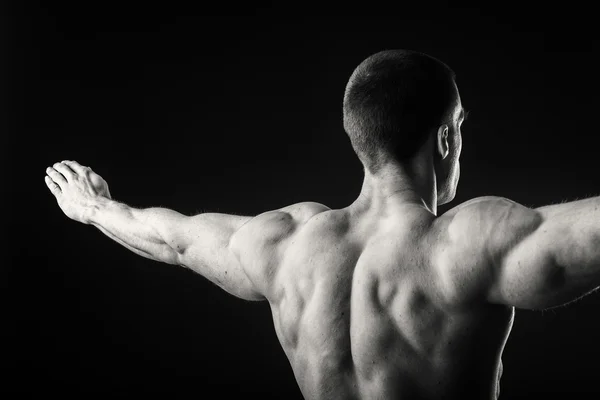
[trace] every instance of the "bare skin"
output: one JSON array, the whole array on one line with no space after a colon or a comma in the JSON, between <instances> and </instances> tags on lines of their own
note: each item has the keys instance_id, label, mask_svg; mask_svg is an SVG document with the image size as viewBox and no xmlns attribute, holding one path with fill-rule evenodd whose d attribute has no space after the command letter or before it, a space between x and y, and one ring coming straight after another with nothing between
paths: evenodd
<instances>
[{"instance_id":1,"label":"bare skin","mask_svg":"<svg viewBox=\"0 0 600 400\"><path fill-rule=\"evenodd\" d=\"M512 323L514 308L469 300L467 294L451 295L452 289L445 287L448 273L436 259L448 251L445 236L451 217L436 219L424 208L400 203L374 215L369 213L353 215L346 210L329 210L319 204L302 204L292 212L305 213L307 221L294 224L284 241L283 257L274 262L275 273L268 296L278 337L293 367L295 375L306 399L394 399L495 398L500 372L500 356ZM260 216L266 225L281 217L275 213ZM455 289L461 282L451 282Z\"/></svg>"},{"instance_id":2,"label":"bare skin","mask_svg":"<svg viewBox=\"0 0 600 400\"><path fill-rule=\"evenodd\" d=\"M165 208L136 209L112 200L106 182L91 170L73 161L63 161L47 169L46 183L65 215L76 221L94 225L111 238L144 257L189 268L241 299L269 301L276 331L304 397L311 400L422 399L497 399L502 368L501 355L512 326L514 308L541 309L564 304L600 286L600 255L598 222L600 198L594 198L531 210L501 197L481 197L462 204L437 217L437 204L452 201L458 180L461 140L462 106L458 97L452 121L439 127L409 167L391 163L376 176L366 172L362 192L356 201L346 208L333 210L319 203L302 203L250 217L208 213L189 217Z\"/></svg>"}]
</instances>

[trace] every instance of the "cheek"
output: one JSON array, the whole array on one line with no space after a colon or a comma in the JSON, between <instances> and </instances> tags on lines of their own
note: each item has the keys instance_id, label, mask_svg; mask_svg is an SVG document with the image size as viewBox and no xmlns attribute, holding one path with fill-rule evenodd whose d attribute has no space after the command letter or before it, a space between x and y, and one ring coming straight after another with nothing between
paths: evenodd
<instances>
[{"instance_id":1,"label":"cheek","mask_svg":"<svg viewBox=\"0 0 600 400\"><path fill-rule=\"evenodd\" d=\"M458 162L459 159L462 152L462 143L461 139L458 139L456 142L454 158L453 162Z\"/></svg>"}]
</instances>

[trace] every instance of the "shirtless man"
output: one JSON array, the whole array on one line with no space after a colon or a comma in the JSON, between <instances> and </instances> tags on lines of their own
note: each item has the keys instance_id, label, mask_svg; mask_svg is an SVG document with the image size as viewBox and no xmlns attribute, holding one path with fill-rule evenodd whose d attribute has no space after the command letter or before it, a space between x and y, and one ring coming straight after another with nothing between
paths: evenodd
<instances>
[{"instance_id":1,"label":"shirtless man","mask_svg":"<svg viewBox=\"0 0 600 400\"><path fill-rule=\"evenodd\" d=\"M420 53L398 50L377 53L363 61L350 78L344 98L344 127L365 170L364 182L358 199L343 209L332 209L314 202L299 203L252 217L210 213L188 216L163 208L136 209L112 200L106 182L92 170L73 161L63 161L47 169L46 184L67 217L94 226L119 243L146 258L190 268L238 298L269 301L277 335L290 362L301 391L307 400L410 399L497 399L502 368L501 355L512 325L515 308L543 309L571 302L600 285L600 197L532 209L500 197L478 197L437 216L437 205L453 200L459 177L461 128L465 115L452 71L438 60Z\"/></svg>"}]
</instances>

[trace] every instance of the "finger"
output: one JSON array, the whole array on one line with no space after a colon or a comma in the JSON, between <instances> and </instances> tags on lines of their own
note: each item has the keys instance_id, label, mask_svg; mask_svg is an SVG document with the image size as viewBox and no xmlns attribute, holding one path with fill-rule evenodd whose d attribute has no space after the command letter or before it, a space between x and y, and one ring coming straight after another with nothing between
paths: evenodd
<instances>
[{"instance_id":1,"label":"finger","mask_svg":"<svg viewBox=\"0 0 600 400\"><path fill-rule=\"evenodd\" d=\"M56 196L57 196L62 193L62 192L60 188L49 176L45 176L44 180L51 193Z\"/></svg>"},{"instance_id":2,"label":"finger","mask_svg":"<svg viewBox=\"0 0 600 400\"><path fill-rule=\"evenodd\" d=\"M64 176L67 181L71 181L74 177L74 171L66 165L61 163L54 163L53 168L59 172Z\"/></svg>"},{"instance_id":3,"label":"finger","mask_svg":"<svg viewBox=\"0 0 600 400\"><path fill-rule=\"evenodd\" d=\"M75 172L80 175L85 175L87 166L86 168L75 161L66 160L61 162L65 164L68 166Z\"/></svg>"},{"instance_id":4,"label":"finger","mask_svg":"<svg viewBox=\"0 0 600 400\"><path fill-rule=\"evenodd\" d=\"M46 172L48 175L52 180L53 181L60 186L61 185L67 184L67 181L65 177L60 173L52 167L47 167Z\"/></svg>"}]
</instances>

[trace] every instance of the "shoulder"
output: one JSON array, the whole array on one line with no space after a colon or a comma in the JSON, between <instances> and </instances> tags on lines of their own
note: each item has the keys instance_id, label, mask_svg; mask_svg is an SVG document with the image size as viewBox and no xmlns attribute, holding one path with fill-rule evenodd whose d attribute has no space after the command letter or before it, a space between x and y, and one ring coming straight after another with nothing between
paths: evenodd
<instances>
[{"instance_id":1,"label":"shoulder","mask_svg":"<svg viewBox=\"0 0 600 400\"><path fill-rule=\"evenodd\" d=\"M268 279L274 275L285 248L298 231L313 217L331 209L323 204L312 202L301 202L278 209L262 213L252 218L239 228L231 238L230 247L241 263L263 279Z\"/></svg>"},{"instance_id":2,"label":"shoulder","mask_svg":"<svg viewBox=\"0 0 600 400\"><path fill-rule=\"evenodd\" d=\"M282 238L288 234L299 225L303 224L317 214L330 210L327 206L314 202L302 202L262 213L250 219L242 226L238 230L235 236L255 239L259 240L269 238L273 239Z\"/></svg>"},{"instance_id":3,"label":"shoulder","mask_svg":"<svg viewBox=\"0 0 600 400\"><path fill-rule=\"evenodd\" d=\"M435 224L435 244L432 248L433 263L438 270L443 286L454 299L468 300L483 295L496 276L496 267L506 251L521 238L540 225L540 216L536 211L504 197L485 196L472 199L455 207L436 219Z\"/></svg>"},{"instance_id":4,"label":"shoulder","mask_svg":"<svg viewBox=\"0 0 600 400\"><path fill-rule=\"evenodd\" d=\"M240 228L238 232L241 236L245 236L249 235L256 239L267 238L275 239L284 237L319 213L330 210L327 206L314 202L302 202L262 213L253 218Z\"/></svg>"},{"instance_id":5,"label":"shoulder","mask_svg":"<svg viewBox=\"0 0 600 400\"><path fill-rule=\"evenodd\" d=\"M492 229L496 231L500 228L503 228L509 232L512 232L520 226L526 227L540 218L539 213L532 209L504 197L490 196L485 196L472 199L457 206L437 218L436 223L448 233L451 238L457 239L464 235L471 235Z\"/></svg>"},{"instance_id":6,"label":"shoulder","mask_svg":"<svg viewBox=\"0 0 600 400\"><path fill-rule=\"evenodd\" d=\"M477 197L460 204L444 213L440 218L453 218L460 213L463 215L466 213L479 213L489 211L495 211L499 209L505 209L517 203L504 197L494 196L480 196L482 197Z\"/></svg>"},{"instance_id":7,"label":"shoulder","mask_svg":"<svg viewBox=\"0 0 600 400\"><path fill-rule=\"evenodd\" d=\"M320 203L316 202L301 202L288 206L284 207L276 211L280 213L286 213L297 222L301 223L305 223L314 216L321 213L326 211L330 211L330 208Z\"/></svg>"}]
</instances>

